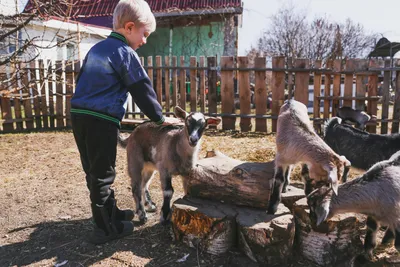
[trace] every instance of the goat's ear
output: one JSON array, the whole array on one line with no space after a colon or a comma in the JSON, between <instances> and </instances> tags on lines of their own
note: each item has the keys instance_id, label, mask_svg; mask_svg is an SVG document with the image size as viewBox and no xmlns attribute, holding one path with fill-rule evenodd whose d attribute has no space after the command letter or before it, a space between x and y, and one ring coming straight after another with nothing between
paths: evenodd
<instances>
[{"instance_id":1,"label":"goat's ear","mask_svg":"<svg viewBox=\"0 0 400 267\"><path fill-rule=\"evenodd\" d=\"M185 119L187 117L188 113L180 107L179 106L175 106L175 114L177 118Z\"/></svg>"},{"instance_id":2,"label":"goat's ear","mask_svg":"<svg viewBox=\"0 0 400 267\"><path fill-rule=\"evenodd\" d=\"M328 201L324 201L323 203L315 208L316 221L316 225L318 226L324 221L327 219L329 212L329 203Z\"/></svg>"},{"instance_id":3,"label":"goat's ear","mask_svg":"<svg viewBox=\"0 0 400 267\"><path fill-rule=\"evenodd\" d=\"M218 125L221 121L221 119L220 118L212 117L207 117L206 119L207 125Z\"/></svg>"},{"instance_id":4,"label":"goat's ear","mask_svg":"<svg viewBox=\"0 0 400 267\"><path fill-rule=\"evenodd\" d=\"M337 168L329 165L325 165L323 168L328 172L328 181L331 185L331 187L336 196L337 194L338 196L338 181L337 176L338 178Z\"/></svg>"}]
</instances>

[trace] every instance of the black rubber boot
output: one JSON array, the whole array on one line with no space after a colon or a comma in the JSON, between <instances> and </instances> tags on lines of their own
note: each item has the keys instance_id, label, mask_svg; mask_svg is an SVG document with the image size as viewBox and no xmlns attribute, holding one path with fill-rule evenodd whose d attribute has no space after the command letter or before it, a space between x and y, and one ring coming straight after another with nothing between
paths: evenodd
<instances>
[{"instance_id":1,"label":"black rubber boot","mask_svg":"<svg viewBox=\"0 0 400 267\"><path fill-rule=\"evenodd\" d=\"M121 221L132 221L134 217L134 212L131 210L121 210L117 207L116 202L114 195L114 190L110 189L111 191L111 195L110 193L109 199L111 199L115 201L116 213L115 219ZM111 213L111 210L108 211Z\"/></svg>"},{"instance_id":2,"label":"black rubber boot","mask_svg":"<svg viewBox=\"0 0 400 267\"><path fill-rule=\"evenodd\" d=\"M101 206L92 203L92 211L94 223L93 227L94 227L93 231L89 237L89 242L96 244L102 244L115 239L121 238L128 235L132 234L134 229L132 221L126 221L116 220L116 204L114 199L109 198L109 199L105 205Z\"/></svg>"}]
</instances>

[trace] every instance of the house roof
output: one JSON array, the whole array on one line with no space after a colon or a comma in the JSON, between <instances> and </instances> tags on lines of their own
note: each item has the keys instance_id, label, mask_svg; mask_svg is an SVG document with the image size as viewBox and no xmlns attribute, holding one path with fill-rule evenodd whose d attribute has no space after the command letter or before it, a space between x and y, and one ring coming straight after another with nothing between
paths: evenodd
<instances>
[{"instance_id":1,"label":"house roof","mask_svg":"<svg viewBox=\"0 0 400 267\"><path fill-rule=\"evenodd\" d=\"M242 13L242 5L241 0L146 0L154 13L156 17L162 14L170 14L175 16L180 14L183 15L189 15L188 13L202 10L212 11L210 10L219 11L213 13ZM113 11L119 0L104 0L86 1L68 0L73 4L70 10L70 19L84 19L96 17L107 17L112 16ZM36 7L36 0L29 0L24 10L25 13L31 13ZM67 6L65 6L65 10L67 10Z\"/></svg>"},{"instance_id":2,"label":"house roof","mask_svg":"<svg viewBox=\"0 0 400 267\"><path fill-rule=\"evenodd\" d=\"M390 42L387 38L383 37L377 42L377 43L373 51L372 50L368 56L369 57L393 57L396 53L400 51L400 43L398 42Z\"/></svg>"}]
</instances>

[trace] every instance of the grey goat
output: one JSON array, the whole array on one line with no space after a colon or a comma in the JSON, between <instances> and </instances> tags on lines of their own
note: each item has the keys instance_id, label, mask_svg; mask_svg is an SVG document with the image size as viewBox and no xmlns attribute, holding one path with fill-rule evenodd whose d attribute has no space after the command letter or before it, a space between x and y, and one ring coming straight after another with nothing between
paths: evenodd
<instances>
[{"instance_id":1,"label":"grey goat","mask_svg":"<svg viewBox=\"0 0 400 267\"><path fill-rule=\"evenodd\" d=\"M268 210L268 214L274 214L281 199L281 193L286 191L286 188L289 183L290 173L293 165L301 162L307 165L309 169L309 173L308 180L305 184L305 190L306 194L310 193L313 186L330 183L335 192L339 182L345 178L351 163L344 157L337 154L317 135L309 118L306 106L300 102L293 100L288 100L281 107L277 123L276 143L277 149L275 163L274 184Z\"/></svg>"},{"instance_id":2,"label":"grey goat","mask_svg":"<svg viewBox=\"0 0 400 267\"><path fill-rule=\"evenodd\" d=\"M400 134L392 134L384 135L374 134L359 130L349 125L343 124L341 118L334 117L325 123L324 128L324 141L337 153L346 157L352 164L352 166L358 168L366 170L376 163L390 158L395 153L400 150Z\"/></svg>"},{"instance_id":3,"label":"grey goat","mask_svg":"<svg viewBox=\"0 0 400 267\"><path fill-rule=\"evenodd\" d=\"M363 130L365 129L365 124L372 118L367 113L361 110L356 110L350 107L341 107L337 109L337 116L343 120L344 122L349 121L355 123L356 128Z\"/></svg>"},{"instance_id":4,"label":"grey goat","mask_svg":"<svg viewBox=\"0 0 400 267\"><path fill-rule=\"evenodd\" d=\"M151 211L155 211L156 207L152 201L148 189L150 183L155 171L159 171L163 193L163 203L161 217L161 223L165 224L169 222L171 214L170 209L170 201L174 192L171 181L173 175L181 175L183 179L192 169L197 159L197 155L200 145L200 140L207 125L219 125L221 118L206 117L201 113L197 112L189 114L178 106L174 108L176 117L184 119L184 126L163 126L157 125L151 122L145 122L136 127L128 138L124 140L119 137L119 143L127 149L128 173L131 179L133 197L136 203L136 212L142 222L147 221L147 215L145 210L145 206Z\"/></svg>"},{"instance_id":5,"label":"grey goat","mask_svg":"<svg viewBox=\"0 0 400 267\"><path fill-rule=\"evenodd\" d=\"M310 209L310 218L312 222L316 222L317 225L337 214L351 212L359 213L367 215L367 231L364 243L365 252L371 257L376 244L376 234L382 224L389 227L381 243L389 243L395 235L395 245L397 250L400 250L400 151L393 155L390 159L377 163L361 176L343 184L338 187L338 196L332 194L332 190L326 187L319 188L310 193L307 198Z\"/></svg>"}]
</instances>

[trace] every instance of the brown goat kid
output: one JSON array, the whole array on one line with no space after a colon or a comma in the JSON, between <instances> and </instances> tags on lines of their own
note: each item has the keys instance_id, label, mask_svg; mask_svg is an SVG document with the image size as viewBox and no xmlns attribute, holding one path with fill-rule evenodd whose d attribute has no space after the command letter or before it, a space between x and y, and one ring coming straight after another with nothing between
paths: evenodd
<instances>
[{"instance_id":1,"label":"brown goat kid","mask_svg":"<svg viewBox=\"0 0 400 267\"><path fill-rule=\"evenodd\" d=\"M189 114L178 106L175 109L175 116L184 120L184 125L164 126L157 125L151 122L146 122L136 127L130 136L126 140L119 139L121 145L127 149L128 171L131 180L133 197L136 203L136 212L139 217L140 221L145 222L147 218L145 207L146 206L148 212L156 210L156 206L152 201L148 189L150 183L155 171L159 171L164 198L161 215L161 223L166 224L169 222L171 214L170 209L170 202L174 192L171 181L173 175L182 175L183 181L195 164L203 132L208 125L219 125L221 118L206 117L201 113L197 112Z\"/></svg>"},{"instance_id":2,"label":"brown goat kid","mask_svg":"<svg viewBox=\"0 0 400 267\"><path fill-rule=\"evenodd\" d=\"M269 214L274 214L281 200L281 193L286 191L286 188L289 183L290 173L293 165L301 162L305 164L302 172L305 179L305 192L307 196L317 185L330 184L336 194L339 181L345 180L351 163L343 156L337 154L317 135L309 118L306 106L300 102L293 100L289 100L281 107L277 122L276 144L277 148L275 163L274 185L270 200L268 211Z\"/></svg>"}]
</instances>

